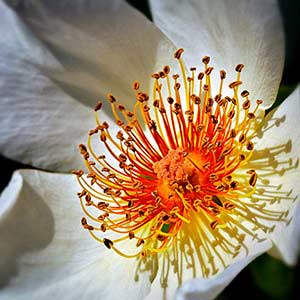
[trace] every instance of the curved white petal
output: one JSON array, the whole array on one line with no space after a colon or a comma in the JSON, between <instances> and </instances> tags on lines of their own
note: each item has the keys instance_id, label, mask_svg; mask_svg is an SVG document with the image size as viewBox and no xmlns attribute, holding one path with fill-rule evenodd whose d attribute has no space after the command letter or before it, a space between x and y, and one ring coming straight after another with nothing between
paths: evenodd
<instances>
[{"instance_id":1,"label":"curved white petal","mask_svg":"<svg viewBox=\"0 0 300 300\"><path fill-rule=\"evenodd\" d=\"M300 246L298 242L300 233L298 208L296 206L299 201L300 189L299 181L300 175L299 159L300 157L300 138L299 125L300 103L300 87L298 86L295 90L282 104L267 115L266 119L261 131L257 133L257 136L254 141L256 145L252 163L257 172L261 182L265 185L264 190L265 196L267 192L273 199L270 209L277 209L290 214L282 218L287 220L289 226L286 226L286 222L277 222L276 228L270 235L273 240L275 247L272 251L273 254L280 257L287 263L291 265L295 264L299 253Z\"/></svg>"},{"instance_id":2,"label":"curved white petal","mask_svg":"<svg viewBox=\"0 0 300 300\"><path fill-rule=\"evenodd\" d=\"M76 198L77 184L74 176L53 174L35 171L27 171L15 172L11 182L1 195L0 202L0 234L1 238L0 251L0 299L52 299L57 297L70 300L75 298L86 299L142 299L149 290L150 283L149 279L141 273L138 281L134 280L136 268L136 261L122 258L98 243L80 225L82 214L79 203Z\"/></svg>"},{"instance_id":3,"label":"curved white petal","mask_svg":"<svg viewBox=\"0 0 300 300\"><path fill-rule=\"evenodd\" d=\"M110 106L105 99L107 93L112 92L120 101L132 107L135 102L135 95L131 86L135 79L141 80L141 90L148 91L151 79L150 74L171 60L174 48L170 41L151 23L139 13L121 1L81 1L24 1L18 6L16 13L0 1L1 26L0 31L0 99L1 103L0 150L2 154L10 158L45 169L64 171L79 167L81 159L77 154L76 148L78 143L85 142L87 131L94 127L93 115L89 107L93 107L99 98L104 101L104 110L110 111ZM104 115L101 122L108 118Z\"/></svg>"},{"instance_id":4,"label":"curved white petal","mask_svg":"<svg viewBox=\"0 0 300 300\"><path fill-rule=\"evenodd\" d=\"M42 57L30 57L31 60L44 70L66 90L72 94L78 101L86 103L93 107L96 99L104 96L109 92L113 92L123 103L134 104L131 89L132 83L136 80L140 81L143 89L147 90L151 74L166 64L171 60L174 49L173 45L157 28L140 13L121 0L105 1L55 1L47 0L45 1L24 1L17 12L24 23L33 34L46 46L48 51L55 57L60 64L60 69L54 68L53 64ZM30 53L32 46L28 40L22 39L22 44Z\"/></svg>"},{"instance_id":5,"label":"curved white petal","mask_svg":"<svg viewBox=\"0 0 300 300\"><path fill-rule=\"evenodd\" d=\"M282 74L284 58L284 39L279 10L276 1L244 0L209 1L204 0L174 1L170 0L164 1L150 0L154 21L175 44L186 49L185 58L191 66L198 66L201 62L201 57L207 55L211 57L211 63L215 68L213 73L217 79L220 70L224 68L228 75L228 84L235 79L235 66L240 63L244 64L245 68L242 73L243 89L248 90L253 99L264 99L264 107L269 107L275 99Z\"/></svg>"}]
</instances>

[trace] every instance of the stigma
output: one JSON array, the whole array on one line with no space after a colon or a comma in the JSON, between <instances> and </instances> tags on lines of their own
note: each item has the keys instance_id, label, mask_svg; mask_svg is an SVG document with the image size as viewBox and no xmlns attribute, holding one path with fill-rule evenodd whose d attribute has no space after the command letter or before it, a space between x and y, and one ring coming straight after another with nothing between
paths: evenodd
<instances>
[{"instance_id":1,"label":"stigma","mask_svg":"<svg viewBox=\"0 0 300 300\"><path fill-rule=\"evenodd\" d=\"M152 95L144 92L139 82L135 81L132 86L136 103L131 112L111 94L106 95L116 122L113 126L118 126L119 130L114 137L110 132L110 124L99 118L99 112L102 108L102 102L98 102L95 107L96 127L89 132L87 145L80 144L79 148L88 170L87 175L81 170L74 172L82 189L78 194L84 215L81 221L82 225L95 239L106 247L125 257L148 257L170 252L178 256L179 248L187 255L191 255L187 248L196 248L198 261L205 277L218 272L213 256L226 268L227 260L222 255L236 257L241 251L248 252L245 241L246 235L259 242L263 240L256 231L261 228L265 231L272 231L273 227L268 227L261 219L287 222L288 212L271 211L253 204L250 199L256 189L258 174L256 169L247 167L255 148L252 138L259 108L263 102L260 98L253 100L249 91L243 89L242 74L244 64L238 64L234 70L227 70L235 73L236 80L226 83L226 70L218 70L219 81L218 86L212 86L211 73L216 72L210 64L210 59L207 55L202 59L203 69L199 71L193 66L187 71L182 59L184 50L180 48L174 54L174 59L178 61L181 74L171 74L170 66L165 66L156 73L152 74L153 84ZM107 155L94 152L92 144L94 137L106 150ZM230 94L223 94L225 83L230 90ZM244 224L251 223L251 229ZM207 268L206 264L211 264L211 268ZM127 251L129 244L133 246Z\"/></svg>"}]
</instances>

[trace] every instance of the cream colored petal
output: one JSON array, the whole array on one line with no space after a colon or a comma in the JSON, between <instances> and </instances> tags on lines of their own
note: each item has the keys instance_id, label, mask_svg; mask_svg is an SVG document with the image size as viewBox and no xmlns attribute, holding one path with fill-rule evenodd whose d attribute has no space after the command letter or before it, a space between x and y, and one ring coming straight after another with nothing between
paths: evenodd
<instances>
[{"instance_id":1,"label":"cream colored petal","mask_svg":"<svg viewBox=\"0 0 300 300\"><path fill-rule=\"evenodd\" d=\"M178 47L186 48L185 57L190 66L199 66L202 57L206 55L211 56L211 65L214 66L215 82L221 69L226 69L228 76L226 85L236 78L234 67L240 63L245 65L242 75L243 89L247 89L254 100L259 99L264 99L264 107L269 107L275 99L282 74L284 59L284 36L277 1L243 0L209 1L204 0L176 1L169 0L165 1L150 0L154 21L162 30Z\"/></svg>"},{"instance_id":2,"label":"cream colored petal","mask_svg":"<svg viewBox=\"0 0 300 300\"><path fill-rule=\"evenodd\" d=\"M299 85L292 94L277 108L268 115L265 123L261 131L258 131L257 136L254 140L255 144L255 151L249 167L257 170L259 180L255 197L266 202L266 208L275 211L283 212L277 216L280 222L275 222L276 226L274 231L269 233L274 243L273 254L279 256L288 264L295 264L299 253L299 237L300 233L298 208L295 207L299 201L300 187L299 183L300 173L299 163L300 149L299 115L300 113L300 89Z\"/></svg>"},{"instance_id":3,"label":"cream colored petal","mask_svg":"<svg viewBox=\"0 0 300 300\"><path fill-rule=\"evenodd\" d=\"M0 97L1 101L0 120L0 151L4 156L41 168L66 172L72 169L81 167L81 158L77 153L77 144L86 142L88 130L95 126L92 108L99 99L104 101L103 109L111 116L111 109L105 95L111 91L123 102L132 106L135 101L135 95L131 86L133 80L140 79L142 83L141 89L148 91L151 73L163 64L162 60L172 57L173 46L156 27L140 14L121 1L100 2L92 1L88 4L84 1L60 2L46 1L25 1L18 7L17 14L1 2L0 7L1 22L0 35ZM108 117L104 114L99 121L107 121Z\"/></svg>"},{"instance_id":4,"label":"cream colored petal","mask_svg":"<svg viewBox=\"0 0 300 300\"><path fill-rule=\"evenodd\" d=\"M49 52L55 57L60 64L60 69L55 68L51 62L47 63L42 57L29 57L43 70L77 100L93 107L96 100L100 98L104 98L107 93L112 92L118 99L132 108L134 100L131 89L132 84L136 79L141 82L142 89L149 92L149 84L152 73L171 61L174 50L173 44L149 21L142 14L131 7L124 1L120 0L106 1L84 1L80 0L55 2L50 0L44 1L24 1L22 6L15 9L25 24L46 47ZM23 39L23 45L30 53L32 46L28 41Z\"/></svg>"},{"instance_id":5,"label":"cream colored petal","mask_svg":"<svg viewBox=\"0 0 300 300\"><path fill-rule=\"evenodd\" d=\"M72 299L142 299L149 289L149 278L140 274L139 281L134 280L136 265L136 261L122 258L98 243L80 225L82 214L76 195L78 187L74 176L53 174L35 171L24 171L15 172L9 185L2 194L0 200L0 235L1 239L0 250L0 299L51 299L55 298Z\"/></svg>"}]
</instances>

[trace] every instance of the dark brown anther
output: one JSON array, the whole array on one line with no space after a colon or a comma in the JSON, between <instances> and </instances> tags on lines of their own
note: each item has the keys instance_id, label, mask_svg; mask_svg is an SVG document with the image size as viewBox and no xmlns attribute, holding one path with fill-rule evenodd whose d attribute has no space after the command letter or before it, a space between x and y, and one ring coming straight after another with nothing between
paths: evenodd
<instances>
[{"instance_id":1,"label":"dark brown anther","mask_svg":"<svg viewBox=\"0 0 300 300\"><path fill-rule=\"evenodd\" d=\"M103 241L104 245L109 249L111 249L113 247L113 243L110 239L104 238Z\"/></svg>"},{"instance_id":2,"label":"dark brown anther","mask_svg":"<svg viewBox=\"0 0 300 300\"><path fill-rule=\"evenodd\" d=\"M221 99L221 94L217 94L214 98L214 99L218 104Z\"/></svg>"},{"instance_id":3,"label":"dark brown anther","mask_svg":"<svg viewBox=\"0 0 300 300\"><path fill-rule=\"evenodd\" d=\"M244 67L244 65L243 64L239 64L235 67L235 71L237 72L241 72Z\"/></svg>"},{"instance_id":4,"label":"dark brown anther","mask_svg":"<svg viewBox=\"0 0 300 300\"><path fill-rule=\"evenodd\" d=\"M157 73L154 73L150 76L155 79L159 79L160 77L161 76Z\"/></svg>"},{"instance_id":5,"label":"dark brown anther","mask_svg":"<svg viewBox=\"0 0 300 300\"><path fill-rule=\"evenodd\" d=\"M180 83L177 82L174 87L176 90L179 90L181 86Z\"/></svg>"},{"instance_id":6,"label":"dark brown anther","mask_svg":"<svg viewBox=\"0 0 300 300\"><path fill-rule=\"evenodd\" d=\"M80 144L79 147L80 152L81 154L85 154L87 151L87 149L85 145L84 144Z\"/></svg>"},{"instance_id":7,"label":"dark brown anther","mask_svg":"<svg viewBox=\"0 0 300 300\"><path fill-rule=\"evenodd\" d=\"M138 239L137 244L136 242L136 247L138 247L142 245L143 243L144 245L144 240L142 239Z\"/></svg>"},{"instance_id":8,"label":"dark brown anther","mask_svg":"<svg viewBox=\"0 0 300 300\"><path fill-rule=\"evenodd\" d=\"M110 103L112 103L116 102L116 98L110 93L108 94L107 95L107 99L108 99Z\"/></svg>"},{"instance_id":9,"label":"dark brown anther","mask_svg":"<svg viewBox=\"0 0 300 300\"><path fill-rule=\"evenodd\" d=\"M139 81L134 81L132 86L134 90L138 90L140 86L140 85Z\"/></svg>"},{"instance_id":10,"label":"dark brown anther","mask_svg":"<svg viewBox=\"0 0 300 300\"><path fill-rule=\"evenodd\" d=\"M208 77L210 75L214 68L213 67L208 67L205 71L205 73Z\"/></svg>"},{"instance_id":11,"label":"dark brown anther","mask_svg":"<svg viewBox=\"0 0 300 300\"><path fill-rule=\"evenodd\" d=\"M209 56L205 56L202 58L202 62L206 65L210 62L210 57Z\"/></svg>"},{"instance_id":12,"label":"dark brown anther","mask_svg":"<svg viewBox=\"0 0 300 300\"><path fill-rule=\"evenodd\" d=\"M163 71L166 75L170 73L170 68L167 64L165 67L164 65Z\"/></svg>"},{"instance_id":13,"label":"dark brown anther","mask_svg":"<svg viewBox=\"0 0 300 300\"><path fill-rule=\"evenodd\" d=\"M167 75L162 71L160 71L159 74L160 78L165 78Z\"/></svg>"},{"instance_id":14,"label":"dark brown anther","mask_svg":"<svg viewBox=\"0 0 300 300\"><path fill-rule=\"evenodd\" d=\"M208 106L212 107L214 102L214 100L212 98L208 98Z\"/></svg>"},{"instance_id":15,"label":"dark brown anther","mask_svg":"<svg viewBox=\"0 0 300 300\"><path fill-rule=\"evenodd\" d=\"M246 135L242 133L239 138L239 143L243 144L246 140Z\"/></svg>"},{"instance_id":16,"label":"dark brown anther","mask_svg":"<svg viewBox=\"0 0 300 300\"><path fill-rule=\"evenodd\" d=\"M247 141L246 146L247 150L252 151L254 149L254 145L251 141Z\"/></svg>"},{"instance_id":17,"label":"dark brown anther","mask_svg":"<svg viewBox=\"0 0 300 300\"><path fill-rule=\"evenodd\" d=\"M183 48L179 48L174 54L174 58L176 59L180 59L182 54L184 51L184 49Z\"/></svg>"},{"instance_id":18,"label":"dark brown anther","mask_svg":"<svg viewBox=\"0 0 300 300\"><path fill-rule=\"evenodd\" d=\"M190 71L194 72L192 71L196 71L196 67L192 67L191 66Z\"/></svg>"},{"instance_id":19,"label":"dark brown anther","mask_svg":"<svg viewBox=\"0 0 300 300\"><path fill-rule=\"evenodd\" d=\"M134 232L130 231L128 234L130 240L134 238L135 236Z\"/></svg>"},{"instance_id":20,"label":"dark brown anther","mask_svg":"<svg viewBox=\"0 0 300 300\"><path fill-rule=\"evenodd\" d=\"M118 158L119 158L119 161L124 162L126 162L127 158L127 156L126 155L121 153Z\"/></svg>"},{"instance_id":21,"label":"dark brown anther","mask_svg":"<svg viewBox=\"0 0 300 300\"><path fill-rule=\"evenodd\" d=\"M71 174L77 175L75 176L81 177L84 173L84 171L82 170L75 170L71 172L73 173Z\"/></svg>"},{"instance_id":22,"label":"dark brown anther","mask_svg":"<svg viewBox=\"0 0 300 300\"><path fill-rule=\"evenodd\" d=\"M179 74L175 74L172 76L174 80L177 80L179 78Z\"/></svg>"},{"instance_id":23,"label":"dark brown anther","mask_svg":"<svg viewBox=\"0 0 300 300\"><path fill-rule=\"evenodd\" d=\"M234 189L238 186L238 182L236 181L232 181L230 184L230 186L233 190Z\"/></svg>"},{"instance_id":24,"label":"dark brown anther","mask_svg":"<svg viewBox=\"0 0 300 300\"><path fill-rule=\"evenodd\" d=\"M162 219L164 222L168 221L170 218L170 216L166 214L166 215L163 216Z\"/></svg>"},{"instance_id":25,"label":"dark brown anther","mask_svg":"<svg viewBox=\"0 0 300 300\"><path fill-rule=\"evenodd\" d=\"M100 228L102 232L106 232L107 228L106 224L104 223L102 223L100 227Z\"/></svg>"},{"instance_id":26,"label":"dark brown anther","mask_svg":"<svg viewBox=\"0 0 300 300\"><path fill-rule=\"evenodd\" d=\"M118 104L117 106L118 110L123 111L125 110L125 106L121 104Z\"/></svg>"},{"instance_id":27,"label":"dark brown anther","mask_svg":"<svg viewBox=\"0 0 300 300\"><path fill-rule=\"evenodd\" d=\"M175 102L174 107L176 110L180 110L181 108L181 104L180 103L176 103Z\"/></svg>"},{"instance_id":28,"label":"dark brown anther","mask_svg":"<svg viewBox=\"0 0 300 300\"><path fill-rule=\"evenodd\" d=\"M250 186L254 187L256 184L258 176L257 176L256 172L253 172L250 177L249 182Z\"/></svg>"},{"instance_id":29,"label":"dark brown anther","mask_svg":"<svg viewBox=\"0 0 300 300\"><path fill-rule=\"evenodd\" d=\"M98 101L94 108L94 111L98 111L101 110L102 106L102 102Z\"/></svg>"},{"instance_id":30,"label":"dark brown anther","mask_svg":"<svg viewBox=\"0 0 300 300\"><path fill-rule=\"evenodd\" d=\"M235 205L233 203L229 202L225 202L224 204L224 208L228 210L231 210L235 208Z\"/></svg>"},{"instance_id":31,"label":"dark brown anther","mask_svg":"<svg viewBox=\"0 0 300 300\"><path fill-rule=\"evenodd\" d=\"M195 96L194 99L194 103L198 105L201 103L201 100L199 96Z\"/></svg>"},{"instance_id":32,"label":"dark brown anther","mask_svg":"<svg viewBox=\"0 0 300 300\"><path fill-rule=\"evenodd\" d=\"M87 221L85 217L82 217L81 222L82 226L86 226L87 225Z\"/></svg>"},{"instance_id":33,"label":"dark brown anther","mask_svg":"<svg viewBox=\"0 0 300 300\"><path fill-rule=\"evenodd\" d=\"M89 132L89 136L91 136L97 133L98 133L98 129L97 128L95 129L91 129Z\"/></svg>"},{"instance_id":34,"label":"dark brown anther","mask_svg":"<svg viewBox=\"0 0 300 300\"><path fill-rule=\"evenodd\" d=\"M128 111L127 110L126 115L131 118L132 117L134 116L134 113L130 111Z\"/></svg>"},{"instance_id":35,"label":"dark brown anther","mask_svg":"<svg viewBox=\"0 0 300 300\"><path fill-rule=\"evenodd\" d=\"M248 113L247 117L250 119L255 119L255 114L253 113Z\"/></svg>"},{"instance_id":36,"label":"dark brown anther","mask_svg":"<svg viewBox=\"0 0 300 300\"><path fill-rule=\"evenodd\" d=\"M213 221L210 225L210 227L214 230L217 226L219 223L216 219L215 221Z\"/></svg>"},{"instance_id":37,"label":"dark brown anther","mask_svg":"<svg viewBox=\"0 0 300 300\"><path fill-rule=\"evenodd\" d=\"M203 85L203 90L205 91L209 91L209 86L206 84Z\"/></svg>"},{"instance_id":38,"label":"dark brown anther","mask_svg":"<svg viewBox=\"0 0 300 300\"><path fill-rule=\"evenodd\" d=\"M220 70L220 77L222 80L226 78L226 74L225 70Z\"/></svg>"},{"instance_id":39,"label":"dark brown anther","mask_svg":"<svg viewBox=\"0 0 300 300\"><path fill-rule=\"evenodd\" d=\"M250 108L250 104L251 104L250 100L248 100L244 101L244 103L242 105L242 106L244 110L248 110Z\"/></svg>"},{"instance_id":40,"label":"dark brown anther","mask_svg":"<svg viewBox=\"0 0 300 300\"><path fill-rule=\"evenodd\" d=\"M166 113L166 109L162 107L160 107L159 110L159 112L163 114Z\"/></svg>"},{"instance_id":41,"label":"dark brown anther","mask_svg":"<svg viewBox=\"0 0 300 300\"><path fill-rule=\"evenodd\" d=\"M259 99L257 100L256 101L257 105L261 105L263 102L264 101Z\"/></svg>"},{"instance_id":42,"label":"dark brown anther","mask_svg":"<svg viewBox=\"0 0 300 300\"><path fill-rule=\"evenodd\" d=\"M241 92L241 96L244 98L248 96L249 96L250 93L246 90L245 90Z\"/></svg>"},{"instance_id":43,"label":"dark brown anther","mask_svg":"<svg viewBox=\"0 0 300 300\"><path fill-rule=\"evenodd\" d=\"M108 129L109 128L109 124L107 122L103 122L102 125L104 129Z\"/></svg>"},{"instance_id":44,"label":"dark brown anther","mask_svg":"<svg viewBox=\"0 0 300 300\"><path fill-rule=\"evenodd\" d=\"M235 114L235 110L233 109L229 112L228 117L228 118L232 119L233 118Z\"/></svg>"},{"instance_id":45,"label":"dark brown anther","mask_svg":"<svg viewBox=\"0 0 300 300\"><path fill-rule=\"evenodd\" d=\"M245 158L246 158L244 154L239 154L239 157L241 161L245 160Z\"/></svg>"},{"instance_id":46,"label":"dark brown anther","mask_svg":"<svg viewBox=\"0 0 300 300\"><path fill-rule=\"evenodd\" d=\"M242 84L242 81L235 81L229 84L229 88L234 88Z\"/></svg>"},{"instance_id":47,"label":"dark brown anther","mask_svg":"<svg viewBox=\"0 0 300 300\"><path fill-rule=\"evenodd\" d=\"M138 92L136 96L136 99L140 102L142 103L148 100L149 99L149 95L148 97L147 93L142 92Z\"/></svg>"},{"instance_id":48,"label":"dark brown anther","mask_svg":"<svg viewBox=\"0 0 300 300\"><path fill-rule=\"evenodd\" d=\"M150 107L148 105L144 105L143 107L143 111L146 112L150 111Z\"/></svg>"},{"instance_id":49,"label":"dark brown anther","mask_svg":"<svg viewBox=\"0 0 300 300\"><path fill-rule=\"evenodd\" d=\"M230 133L230 137L233 138L235 138L237 134L235 129L231 129Z\"/></svg>"},{"instance_id":50,"label":"dark brown anther","mask_svg":"<svg viewBox=\"0 0 300 300\"><path fill-rule=\"evenodd\" d=\"M174 101L175 100L171 97L168 97L167 100L170 105L172 105Z\"/></svg>"},{"instance_id":51,"label":"dark brown anther","mask_svg":"<svg viewBox=\"0 0 300 300\"><path fill-rule=\"evenodd\" d=\"M105 133L103 132L101 132L100 136L100 140L103 142L105 142L107 138Z\"/></svg>"},{"instance_id":52,"label":"dark brown anther","mask_svg":"<svg viewBox=\"0 0 300 300\"><path fill-rule=\"evenodd\" d=\"M204 73L202 72L201 71L198 75L198 80L202 80L204 76Z\"/></svg>"}]
</instances>

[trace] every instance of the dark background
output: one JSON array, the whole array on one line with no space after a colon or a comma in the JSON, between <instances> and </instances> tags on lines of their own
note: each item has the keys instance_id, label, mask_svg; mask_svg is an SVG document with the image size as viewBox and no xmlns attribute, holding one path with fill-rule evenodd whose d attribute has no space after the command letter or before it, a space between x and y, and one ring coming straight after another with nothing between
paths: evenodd
<instances>
[{"instance_id":1,"label":"dark background","mask_svg":"<svg viewBox=\"0 0 300 300\"><path fill-rule=\"evenodd\" d=\"M294 268L288 268L280 262L267 255L262 255L240 273L218 298L218 300L240 300L244 298L260 300L298 300L300 293L300 263ZM278 0L283 18L286 40L286 54L285 67L279 94L277 100L277 104L283 101L290 92L300 81L300 0ZM4 188L9 181L13 171L20 168L30 168L32 167L12 161L0 156L0 164L1 168L0 177L0 191ZM146 15L151 20L151 15L148 4L146 0L126 0Z\"/></svg>"}]
</instances>

